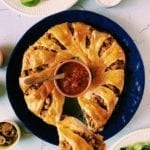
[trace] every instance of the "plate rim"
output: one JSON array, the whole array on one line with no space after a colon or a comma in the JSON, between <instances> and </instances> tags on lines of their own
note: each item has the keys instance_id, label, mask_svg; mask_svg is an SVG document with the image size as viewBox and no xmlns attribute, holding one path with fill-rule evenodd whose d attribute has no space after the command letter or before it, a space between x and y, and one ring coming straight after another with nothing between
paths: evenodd
<instances>
[{"instance_id":1,"label":"plate rim","mask_svg":"<svg viewBox=\"0 0 150 150\"><path fill-rule=\"evenodd\" d=\"M0 2L1 2L8 8L10 9L8 10L11 10L16 13L24 16L31 17L48 17L48 16L56 14L62 11L64 11L70 8L78 2L78 0L72 0L72 3L69 5L65 5L67 6L63 8L63 9L52 12L50 11L43 14L40 14L38 15L34 13L30 14L28 11L28 13L21 11L20 10L15 8L11 6L4 0L0 0ZM31 8L29 7L28 7L26 8Z\"/></svg>"},{"instance_id":2,"label":"plate rim","mask_svg":"<svg viewBox=\"0 0 150 150\"><path fill-rule=\"evenodd\" d=\"M113 149L117 146L119 146L117 145L128 138L132 138L131 137L136 135L137 134L141 134L141 136L143 136L147 133L145 132L149 132L150 134L150 128L141 128L143 129L139 129L131 132L123 136L113 144L112 148L109 149L111 150L115 150L117 149ZM142 137L138 138L139 139ZM140 141L143 142L145 141ZM150 138L150 135L149 136ZM136 143L136 142L135 141L135 143Z\"/></svg>"},{"instance_id":3,"label":"plate rim","mask_svg":"<svg viewBox=\"0 0 150 150\"><path fill-rule=\"evenodd\" d=\"M113 136L121 130L128 124L135 114L139 106L142 99L145 87L145 71L141 55L140 54L137 47L136 46L134 42L125 30L117 23L113 21L107 17L97 13L89 11L83 10L70 10L66 11L60 12L59 13L49 16L41 20L30 27L21 38L16 45L12 54L11 55L10 59L9 60L8 66L10 65L12 57L13 57L13 55L17 49L18 45L23 38L24 38L26 34L40 23L42 23L42 22L47 20L48 19L50 18L48 17L53 17L67 13L73 13L71 12L78 13L89 13L91 15L96 15L97 17L101 17L112 23L119 28L120 28L120 29L131 41L133 45L137 51L136 51L138 54L139 55L142 67L142 71L143 75L142 77L143 81L141 96L140 100L137 107L136 108L134 112L130 118L121 129L117 130L117 132L114 132L112 136L111 137ZM30 131L38 137L48 142L51 142L44 139L42 138L44 137L38 136L40 135L34 132L35 131L30 130L29 125L25 125ZM7 67L6 82L7 83L8 83L8 72L9 67ZM13 108L14 108L9 96L8 94L9 100L10 102ZM15 108L14 110L15 112L17 116L19 115L17 114ZM6 83L7 90L8 92L8 84L7 85ZM20 117L17 117L23 122L24 124L24 121L20 119Z\"/></svg>"}]
</instances>

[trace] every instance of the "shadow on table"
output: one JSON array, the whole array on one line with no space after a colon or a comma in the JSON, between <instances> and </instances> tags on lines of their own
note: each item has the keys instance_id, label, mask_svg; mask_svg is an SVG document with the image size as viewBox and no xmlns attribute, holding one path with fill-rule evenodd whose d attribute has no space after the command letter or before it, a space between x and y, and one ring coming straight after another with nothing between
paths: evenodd
<instances>
[{"instance_id":1,"label":"shadow on table","mask_svg":"<svg viewBox=\"0 0 150 150\"><path fill-rule=\"evenodd\" d=\"M128 7L131 6L129 7L136 5L138 0L132 0L134 1L128 0L122 0L120 4L119 4L122 8L125 7L123 8Z\"/></svg>"},{"instance_id":2,"label":"shadow on table","mask_svg":"<svg viewBox=\"0 0 150 150\"><path fill-rule=\"evenodd\" d=\"M19 125L21 132L21 140L28 139L32 137L33 135L31 133L21 122L17 121L18 126Z\"/></svg>"},{"instance_id":3,"label":"shadow on table","mask_svg":"<svg viewBox=\"0 0 150 150\"><path fill-rule=\"evenodd\" d=\"M88 2L85 0L80 0L71 8L74 9L79 9L83 10L86 9L82 6L84 6L84 3Z\"/></svg>"}]
</instances>

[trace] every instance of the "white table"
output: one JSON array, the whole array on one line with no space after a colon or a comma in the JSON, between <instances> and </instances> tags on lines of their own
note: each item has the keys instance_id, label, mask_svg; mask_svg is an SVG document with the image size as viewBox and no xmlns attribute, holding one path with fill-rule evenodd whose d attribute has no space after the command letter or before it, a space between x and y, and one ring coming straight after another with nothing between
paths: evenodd
<instances>
[{"instance_id":1,"label":"white table","mask_svg":"<svg viewBox=\"0 0 150 150\"><path fill-rule=\"evenodd\" d=\"M123 0L123 2L117 6L112 8L107 9L99 7L95 1L96 0L80 0L72 9L83 9L93 11L106 16L110 18L122 26L129 34L135 42L138 48L144 62L146 79L145 89L143 98L141 103L136 113L130 122L118 133L110 139L106 141L108 147L110 147L119 139L126 134L141 128L146 128L150 127L150 121L149 117L150 111L150 99L149 101L150 95L150 57L149 59L150 53L150 12L149 14L150 6L150 0ZM9 102L6 90L5 78L7 65L8 60L11 53L16 44L21 37L31 26L43 18L34 18L20 15L10 10L4 5L0 1L0 48L4 49L5 58L5 62L4 66L0 70L0 120L6 119L11 120L16 120L21 125L22 129L22 137L19 143L14 150L54 150L58 149L57 146L52 145L43 141L36 137L32 134L24 127L16 116Z\"/></svg>"}]
</instances>

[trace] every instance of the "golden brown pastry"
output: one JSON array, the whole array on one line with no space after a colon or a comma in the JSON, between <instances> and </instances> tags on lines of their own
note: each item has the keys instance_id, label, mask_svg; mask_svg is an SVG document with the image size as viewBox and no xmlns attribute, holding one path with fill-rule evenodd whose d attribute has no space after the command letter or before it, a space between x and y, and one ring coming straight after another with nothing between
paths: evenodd
<instances>
[{"instance_id":1,"label":"golden brown pastry","mask_svg":"<svg viewBox=\"0 0 150 150\"><path fill-rule=\"evenodd\" d=\"M70 116L65 116L61 121L57 123L57 127L59 136L59 149L62 150L104 150L106 149L106 145L104 144L102 136L98 135L100 134L95 134L89 130L87 128L82 122L75 118Z\"/></svg>"},{"instance_id":2,"label":"golden brown pastry","mask_svg":"<svg viewBox=\"0 0 150 150\"><path fill-rule=\"evenodd\" d=\"M124 83L124 75L125 57L124 53L122 49L117 42L110 34L98 32L99 31L93 31L91 35L91 41L92 41L88 49L88 54L89 58L91 61L90 67L92 72L93 78L91 86L87 92L85 94L78 98L78 100L89 128L93 131L96 132L103 129L104 125L106 124L112 113L118 100L119 96L121 93L123 89Z\"/></svg>"},{"instance_id":3,"label":"golden brown pastry","mask_svg":"<svg viewBox=\"0 0 150 150\"><path fill-rule=\"evenodd\" d=\"M23 60L21 75L19 79L20 86L23 92L24 92L24 96L27 106L29 110L49 124L55 125L55 123L60 117L63 110L64 99L65 99L55 88L53 81L52 81L47 78L49 75L52 76L57 64L54 61L56 56L56 52L50 51L46 49L47 48L40 45L43 41L41 37L34 45L29 47L27 51L25 52ZM26 79L30 79L30 83L26 82L28 83L24 82L29 80ZM59 59L63 60L66 58L62 58L60 57ZM32 78L32 83L31 81Z\"/></svg>"},{"instance_id":4,"label":"golden brown pastry","mask_svg":"<svg viewBox=\"0 0 150 150\"><path fill-rule=\"evenodd\" d=\"M83 112L85 118L87 122L89 129L90 129L95 132L102 130L104 126L107 122L113 111L117 102L117 99L115 94L109 89L103 86L98 86L100 87L95 88L88 92L82 97L78 98L79 103Z\"/></svg>"},{"instance_id":5,"label":"golden brown pastry","mask_svg":"<svg viewBox=\"0 0 150 150\"><path fill-rule=\"evenodd\" d=\"M49 77L54 75L54 72L58 64L69 59L77 59L89 67L92 74L92 82L90 87L86 93L77 98L78 101L88 125L89 129L95 132L102 130L110 117L113 111L124 86L124 76L125 56L121 47L112 35L108 33L99 31L89 25L79 22L70 23L67 22L59 24L52 27L32 45L26 50L24 54L19 82L21 88L23 92L26 103L29 110L49 124L56 125L57 124L59 133L61 142L60 147L66 146L66 149L86 149L94 149L92 143L88 143L90 139L84 134L100 139L99 135L95 135L90 131L81 123L75 118L68 117L59 123L63 110L63 108L65 97L60 94L56 89L53 82ZM77 132L74 132L75 127L73 123L77 126ZM83 146L82 148L78 146Z\"/></svg>"}]
</instances>

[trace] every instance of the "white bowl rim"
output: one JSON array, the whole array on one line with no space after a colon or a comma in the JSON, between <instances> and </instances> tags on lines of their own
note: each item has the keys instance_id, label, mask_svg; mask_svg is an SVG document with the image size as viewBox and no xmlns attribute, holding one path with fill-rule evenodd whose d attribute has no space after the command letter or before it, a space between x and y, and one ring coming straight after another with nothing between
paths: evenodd
<instances>
[{"instance_id":1,"label":"white bowl rim","mask_svg":"<svg viewBox=\"0 0 150 150\"><path fill-rule=\"evenodd\" d=\"M54 80L54 84L57 90L63 95L67 97L74 98L72 97L77 97L81 95L87 91L91 84L92 80L92 75L90 69L89 70L88 66L85 65L85 64L78 60L70 59L68 60L66 60L57 65L57 66L54 72L54 75L56 75L58 70L60 69L60 67L66 63L70 62L74 62L79 64L83 66L87 71L89 75L89 81L87 86L80 94L72 95L67 94L61 91L57 84L56 80Z\"/></svg>"},{"instance_id":2,"label":"white bowl rim","mask_svg":"<svg viewBox=\"0 0 150 150\"><path fill-rule=\"evenodd\" d=\"M102 2L100 1L102 0L96 0L96 1L100 6L108 8L111 7L113 7L119 4L122 0L114 0L117 2L114 2L114 4L107 5Z\"/></svg>"}]
</instances>

